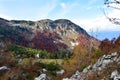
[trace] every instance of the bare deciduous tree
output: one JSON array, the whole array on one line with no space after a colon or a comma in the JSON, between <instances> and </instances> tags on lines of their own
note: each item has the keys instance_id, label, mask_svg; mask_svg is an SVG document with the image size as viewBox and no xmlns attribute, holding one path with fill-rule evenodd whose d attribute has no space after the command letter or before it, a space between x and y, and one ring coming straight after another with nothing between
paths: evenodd
<instances>
[{"instance_id":1,"label":"bare deciduous tree","mask_svg":"<svg viewBox=\"0 0 120 80\"><path fill-rule=\"evenodd\" d=\"M115 9L120 10L120 0L104 0L104 3L107 8ZM105 10L104 13L107 19L111 22L115 24L120 25L120 18L113 17L109 17L108 14L107 16Z\"/></svg>"}]
</instances>

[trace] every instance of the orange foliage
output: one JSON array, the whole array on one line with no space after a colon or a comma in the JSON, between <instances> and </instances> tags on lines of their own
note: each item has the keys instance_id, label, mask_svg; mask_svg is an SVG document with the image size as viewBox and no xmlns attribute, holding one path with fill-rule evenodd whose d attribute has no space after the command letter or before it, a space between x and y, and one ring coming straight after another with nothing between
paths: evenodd
<instances>
[{"instance_id":1,"label":"orange foliage","mask_svg":"<svg viewBox=\"0 0 120 80\"><path fill-rule=\"evenodd\" d=\"M117 39L113 38L112 40L106 39L105 38L102 42L101 40L101 43L99 47L104 54L108 54L114 52L118 52L120 49L120 35Z\"/></svg>"}]
</instances>

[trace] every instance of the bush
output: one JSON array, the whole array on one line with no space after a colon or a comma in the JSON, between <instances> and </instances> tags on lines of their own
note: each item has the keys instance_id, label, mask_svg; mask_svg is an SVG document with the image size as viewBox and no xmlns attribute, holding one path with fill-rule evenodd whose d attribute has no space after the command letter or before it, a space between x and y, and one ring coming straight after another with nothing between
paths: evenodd
<instances>
[{"instance_id":1,"label":"bush","mask_svg":"<svg viewBox=\"0 0 120 80\"><path fill-rule=\"evenodd\" d=\"M46 64L38 62L36 62L35 65L41 67L41 68L45 68L49 71L51 71L60 70L60 66L57 64L49 63L51 64Z\"/></svg>"},{"instance_id":2,"label":"bush","mask_svg":"<svg viewBox=\"0 0 120 80\"><path fill-rule=\"evenodd\" d=\"M92 55L93 58L97 58L97 59L103 55L102 51L98 49L96 49L94 53Z\"/></svg>"},{"instance_id":3,"label":"bush","mask_svg":"<svg viewBox=\"0 0 120 80\"><path fill-rule=\"evenodd\" d=\"M36 54L40 54L41 59L42 58L45 58L47 53L47 52L40 50L29 48L16 45L10 45L9 48L9 50L14 52L16 56L17 55L21 55L23 58L23 54L25 57L35 57Z\"/></svg>"},{"instance_id":4,"label":"bush","mask_svg":"<svg viewBox=\"0 0 120 80\"><path fill-rule=\"evenodd\" d=\"M38 62L36 62L35 65L41 67L42 68L46 68L46 64Z\"/></svg>"},{"instance_id":5,"label":"bush","mask_svg":"<svg viewBox=\"0 0 120 80\"><path fill-rule=\"evenodd\" d=\"M79 71L80 70L81 71L88 66L87 65L86 63L83 63L80 67Z\"/></svg>"},{"instance_id":6,"label":"bush","mask_svg":"<svg viewBox=\"0 0 120 80\"><path fill-rule=\"evenodd\" d=\"M51 63L47 65L46 68L46 69L50 71L59 70L59 66Z\"/></svg>"}]
</instances>

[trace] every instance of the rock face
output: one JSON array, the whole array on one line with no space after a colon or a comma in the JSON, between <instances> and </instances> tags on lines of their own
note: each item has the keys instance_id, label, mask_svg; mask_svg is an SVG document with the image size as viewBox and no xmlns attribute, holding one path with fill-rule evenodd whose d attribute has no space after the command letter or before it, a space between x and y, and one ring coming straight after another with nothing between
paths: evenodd
<instances>
[{"instance_id":1,"label":"rock face","mask_svg":"<svg viewBox=\"0 0 120 80\"><path fill-rule=\"evenodd\" d=\"M59 54L61 50L66 50L68 51L74 48L74 46L78 45L79 43L78 38L80 34L81 35L85 35L86 37L79 38L79 39L83 40L82 39L87 41L89 37L90 40L88 42L92 41L93 39L93 42L96 41L99 43L99 41L87 34L87 33L84 29L70 21L70 20L63 19L59 19L54 21L47 19L38 21L34 21L16 20L12 20L10 21L0 18L0 36L1 34L3 39L7 41L15 44L30 47L45 50L49 52L59 52ZM84 43L84 45L87 45L89 43Z\"/></svg>"},{"instance_id":2,"label":"rock face","mask_svg":"<svg viewBox=\"0 0 120 80\"><path fill-rule=\"evenodd\" d=\"M117 70L116 70L112 72L111 75L111 79L114 80L120 80L120 76Z\"/></svg>"},{"instance_id":3,"label":"rock face","mask_svg":"<svg viewBox=\"0 0 120 80\"><path fill-rule=\"evenodd\" d=\"M103 55L94 65L90 65L84 69L83 70L82 72L76 71L76 73L71 76L73 77L67 78L62 79L64 80L90 80L88 78L88 74L90 74L98 72L104 69L105 69L108 64L115 63L120 64L120 57L119 53L115 52L114 53L107 55ZM111 73L111 77L108 78L111 78L113 80L120 80L120 76L117 70L116 70Z\"/></svg>"},{"instance_id":4,"label":"rock face","mask_svg":"<svg viewBox=\"0 0 120 80\"><path fill-rule=\"evenodd\" d=\"M0 66L0 70L9 70L11 69L6 66L2 66L1 68Z\"/></svg>"},{"instance_id":5,"label":"rock face","mask_svg":"<svg viewBox=\"0 0 120 80\"><path fill-rule=\"evenodd\" d=\"M35 78L34 80L49 80L46 75L47 74L41 74L40 76Z\"/></svg>"},{"instance_id":6,"label":"rock face","mask_svg":"<svg viewBox=\"0 0 120 80\"><path fill-rule=\"evenodd\" d=\"M65 71L63 70L58 71L56 73L57 75L61 75L65 73Z\"/></svg>"},{"instance_id":7,"label":"rock face","mask_svg":"<svg viewBox=\"0 0 120 80\"><path fill-rule=\"evenodd\" d=\"M113 53L108 55L104 55L99 59L98 60L93 66L91 65L90 65L84 69L83 70L84 73L91 72L89 71L95 72L96 71L100 71L105 68L106 68L107 65L113 63L115 63L120 64L120 57L118 53L116 52Z\"/></svg>"},{"instance_id":8,"label":"rock face","mask_svg":"<svg viewBox=\"0 0 120 80\"><path fill-rule=\"evenodd\" d=\"M63 80L87 80L87 78L86 74L85 74L82 72L76 71L75 74L71 75L73 76L69 78L63 78Z\"/></svg>"},{"instance_id":9,"label":"rock face","mask_svg":"<svg viewBox=\"0 0 120 80\"><path fill-rule=\"evenodd\" d=\"M100 69L107 67L105 66L111 63L116 62L119 64L120 64L120 56L118 59L118 55L116 51L115 53L113 53L110 55L105 55L101 58L99 59L97 63L93 65L93 69L94 71L98 70L102 70Z\"/></svg>"},{"instance_id":10,"label":"rock face","mask_svg":"<svg viewBox=\"0 0 120 80\"><path fill-rule=\"evenodd\" d=\"M70 78L76 80L80 79L81 74L80 73L79 71L75 71L77 72Z\"/></svg>"}]
</instances>

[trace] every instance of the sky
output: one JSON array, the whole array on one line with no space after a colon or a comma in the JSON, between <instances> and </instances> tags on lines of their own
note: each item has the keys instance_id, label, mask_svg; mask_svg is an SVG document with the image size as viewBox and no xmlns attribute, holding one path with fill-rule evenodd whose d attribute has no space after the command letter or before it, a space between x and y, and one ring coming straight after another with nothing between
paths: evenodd
<instances>
[{"instance_id":1,"label":"sky","mask_svg":"<svg viewBox=\"0 0 120 80\"><path fill-rule=\"evenodd\" d=\"M120 25L117 25L113 24L110 22L108 20L105 16L104 13L105 10L106 12L106 14L110 17L120 17L120 11L118 10L105 8L104 4L104 0L0 0L0 17L3 18L10 20L30 20L35 21L43 19L49 19L53 20L60 19L68 19L75 23L87 31L89 34L94 36L101 40L105 38L107 38L111 39L114 37L118 37L120 34Z\"/></svg>"}]
</instances>

